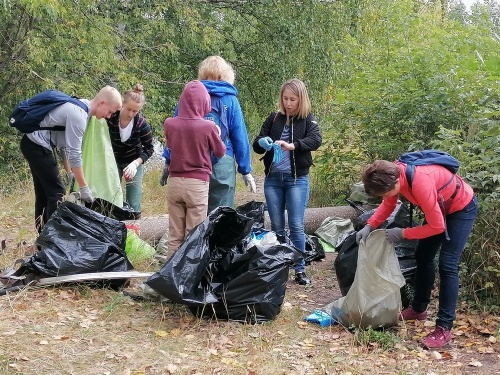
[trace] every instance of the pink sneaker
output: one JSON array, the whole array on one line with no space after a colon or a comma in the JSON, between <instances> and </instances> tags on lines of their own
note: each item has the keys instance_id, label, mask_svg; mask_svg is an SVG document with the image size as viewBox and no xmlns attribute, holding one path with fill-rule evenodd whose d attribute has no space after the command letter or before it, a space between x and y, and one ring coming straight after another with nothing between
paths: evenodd
<instances>
[{"instance_id":1,"label":"pink sneaker","mask_svg":"<svg viewBox=\"0 0 500 375\"><path fill-rule=\"evenodd\" d=\"M435 330L427 335L422 341L423 346L429 349L436 349L442 347L451 341L452 337L450 330L440 326L436 326Z\"/></svg>"},{"instance_id":2,"label":"pink sneaker","mask_svg":"<svg viewBox=\"0 0 500 375\"><path fill-rule=\"evenodd\" d=\"M399 316L399 320L409 321L410 320L416 320L423 321L427 320L428 315L426 311L421 312L417 312L410 306L401 311L400 315Z\"/></svg>"}]
</instances>

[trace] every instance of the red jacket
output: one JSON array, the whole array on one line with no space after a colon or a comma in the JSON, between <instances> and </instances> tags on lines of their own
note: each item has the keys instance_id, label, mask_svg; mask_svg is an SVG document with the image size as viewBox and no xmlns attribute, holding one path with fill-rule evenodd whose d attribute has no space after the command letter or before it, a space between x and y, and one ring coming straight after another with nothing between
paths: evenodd
<instances>
[{"instance_id":1,"label":"red jacket","mask_svg":"<svg viewBox=\"0 0 500 375\"><path fill-rule=\"evenodd\" d=\"M416 227L403 229L403 237L407 239L417 239L426 238L441 233L445 231L445 223L443 213L440 204L440 195L444 200L444 204L445 216L460 210L467 206L473 198L474 194L472 187L463 181L460 176L455 175L455 180L450 183L438 193L438 190L448 182L453 174L445 168L439 165L421 166L416 166L412 182L412 188L410 189L405 173L406 164L397 162L400 172L399 180L400 184L400 189L399 193L412 203L420 207L425 216L426 224ZM382 202L373 215L368 221L368 225L375 229L379 226L388 218L395 208L400 195L396 195L391 197L384 197ZM457 183L459 188L455 197L450 199L456 189Z\"/></svg>"},{"instance_id":2,"label":"red jacket","mask_svg":"<svg viewBox=\"0 0 500 375\"><path fill-rule=\"evenodd\" d=\"M170 177L178 177L193 178L209 182L212 168L210 151L217 157L225 156L226 148L219 135L218 128L213 121L203 119L211 110L210 97L206 88L200 81L191 81L185 87L179 99L178 116L166 119L164 125L165 136L168 146L171 150Z\"/></svg>"}]
</instances>

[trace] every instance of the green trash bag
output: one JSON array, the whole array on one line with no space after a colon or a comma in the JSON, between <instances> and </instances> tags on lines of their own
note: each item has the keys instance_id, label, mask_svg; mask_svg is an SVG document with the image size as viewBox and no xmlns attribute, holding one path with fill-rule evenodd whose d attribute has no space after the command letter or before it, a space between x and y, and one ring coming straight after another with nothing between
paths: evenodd
<instances>
[{"instance_id":1,"label":"green trash bag","mask_svg":"<svg viewBox=\"0 0 500 375\"><path fill-rule=\"evenodd\" d=\"M82 151L83 169L84 175L88 185L92 192L94 198L100 198L113 204L118 207L123 207L123 193L111 143L107 124L104 119L98 120L91 116L84 134ZM79 186L75 183L75 191L79 191Z\"/></svg>"},{"instance_id":2,"label":"green trash bag","mask_svg":"<svg viewBox=\"0 0 500 375\"><path fill-rule=\"evenodd\" d=\"M134 266L139 263L147 259L152 258L156 254L156 250L150 245L139 237L134 230L127 229L127 237L126 241L125 252L129 260Z\"/></svg>"}]
</instances>

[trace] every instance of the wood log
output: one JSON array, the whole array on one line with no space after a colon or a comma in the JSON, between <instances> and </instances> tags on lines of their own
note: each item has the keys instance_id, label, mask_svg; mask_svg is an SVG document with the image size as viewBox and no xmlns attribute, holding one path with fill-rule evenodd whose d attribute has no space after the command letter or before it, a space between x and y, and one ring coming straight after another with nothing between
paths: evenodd
<instances>
[{"instance_id":1,"label":"wood log","mask_svg":"<svg viewBox=\"0 0 500 375\"><path fill-rule=\"evenodd\" d=\"M352 206L335 206L333 207L307 208L305 214L305 232L308 234L314 234L324 220L329 217L338 217L346 219L355 219L360 214ZM168 230L168 215L160 215L158 216L154 216L146 217L136 220L124 222L127 224L135 224L140 229L140 238L155 246L161 238ZM267 211L265 214L265 228L270 230L270 223Z\"/></svg>"}]
</instances>

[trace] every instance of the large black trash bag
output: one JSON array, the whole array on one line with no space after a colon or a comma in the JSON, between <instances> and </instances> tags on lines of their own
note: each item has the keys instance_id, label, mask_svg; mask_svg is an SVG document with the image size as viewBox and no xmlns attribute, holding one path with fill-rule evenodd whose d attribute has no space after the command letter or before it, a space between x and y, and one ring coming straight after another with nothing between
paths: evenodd
<instances>
[{"instance_id":1,"label":"large black trash bag","mask_svg":"<svg viewBox=\"0 0 500 375\"><path fill-rule=\"evenodd\" d=\"M251 201L239 206L235 208L237 212L254 220L252 231L256 231L264 229L265 216L264 215L266 204L262 202Z\"/></svg>"},{"instance_id":2,"label":"large black trash bag","mask_svg":"<svg viewBox=\"0 0 500 375\"><path fill-rule=\"evenodd\" d=\"M124 201L123 207L119 207L108 201L101 198L97 198L90 204L89 208L97 212L109 217L120 221L129 220L137 220L141 218L141 211L134 211L134 209L126 203Z\"/></svg>"},{"instance_id":3,"label":"large black trash bag","mask_svg":"<svg viewBox=\"0 0 500 375\"><path fill-rule=\"evenodd\" d=\"M376 229L382 229L398 227L402 228L406 228L410 226L410 214L407 205L399 201L396 207L389 217ZM374 209L361 213L358 217L353 220L353 225L355 230L358 231L362 229L367 223L369 219L374 213L377 209Z\"/></svg>"},{"instance_id":4,"label":"large black trash bag","mask_svg":"<svg viewBox=\"0 0 500 375\"><path fill-rule=\"evenodd\" d=\"M356 232L353 232L343 241L339 248L338 253L334 261L334 267L337 277L337 279L342 296L345 296L353 283L357 267L358 251L359 247L356 241Z\"/></svg>"},{"instance_id":5,"label":"large black trash bag","mask_svg":"<svg viewBox=\"0 0 500 375\"><path fill-rule=\"evenodd\" d=\"M300 253L295 249L287 245L280 244L272 246L253 246L245 251L232 250L228 252L226 256L220 260L218 270L213 276L211 283L214 292L218 297L218 302L201 306L189 306L190 310L198 317L202 317L237 321L247 323L261 323L272 320L279 314L285 296L286 286L290 266L300 259Z\"/></svg>"},{"instance_id":6,"label":"large black trash bag","mask_svg":"<svg viewBox=\"0 0 500 375\"><path fill-rule=\"evenodd\" d=\"M63 202L58 207L44 227L36 241L39 251L26 261L25 266L28 272L32 272L43 277L63 276L84 273L107 272L119 272L132 270L134 266L128 261L125 251L125 247L127 231L124 223L115 220L70 202ZM124 284L127 280L113 280L109 285L113 287L118 287Z\"/></svg>"},{"instance_id":7,"label":"large black trash bag","mask_svg":"<svg viewBox=\"0 0 500 375\"><path fill-rule=\"evenodd\" d=\"M146 284L168 299L176 303L195 304L215 303L219 300L214 293L209 281L212 276L206 275L210 269L211 257L221 258L220 251L215 251L219 248L232 248L248 236L251 231L253 220L236 212L233 208L222 206L213 210L205 220L189 232L184 241L159 271L147 279Z\"/></svg>"},{"instance_id":8,"label":"large black trash bag","mask_svg":"<svg viewBox=\"0 0 500 375\"><path fill-rule=\"evenodd\" d=\"M313 261L319 261L325 258L325 252L323 246L319 240L319 238L315 236L310 236L306 234L305 237L306 241L305 246L305 260L306 264L310 264Z\"/></svg>"},{"instance_id":9,"label":"large black trash bag","mask_svg":"<svg viewBox=\"0 0 500 375\"><path fill-rule=\"evenodd\" d=\"M249 322L260 322L273 319L279 311L284 295L284 286L288 278L288 266L296 261L300 255L298 251L287 245L278 245L261 249L255 245L245 250L250 241L253 220L228 207L219 207L210 213L209 217L190 232L182 244L160 270L147 280L146 284L171 301L188 305L194 315Z\"/></svg>"}]
</instances>

